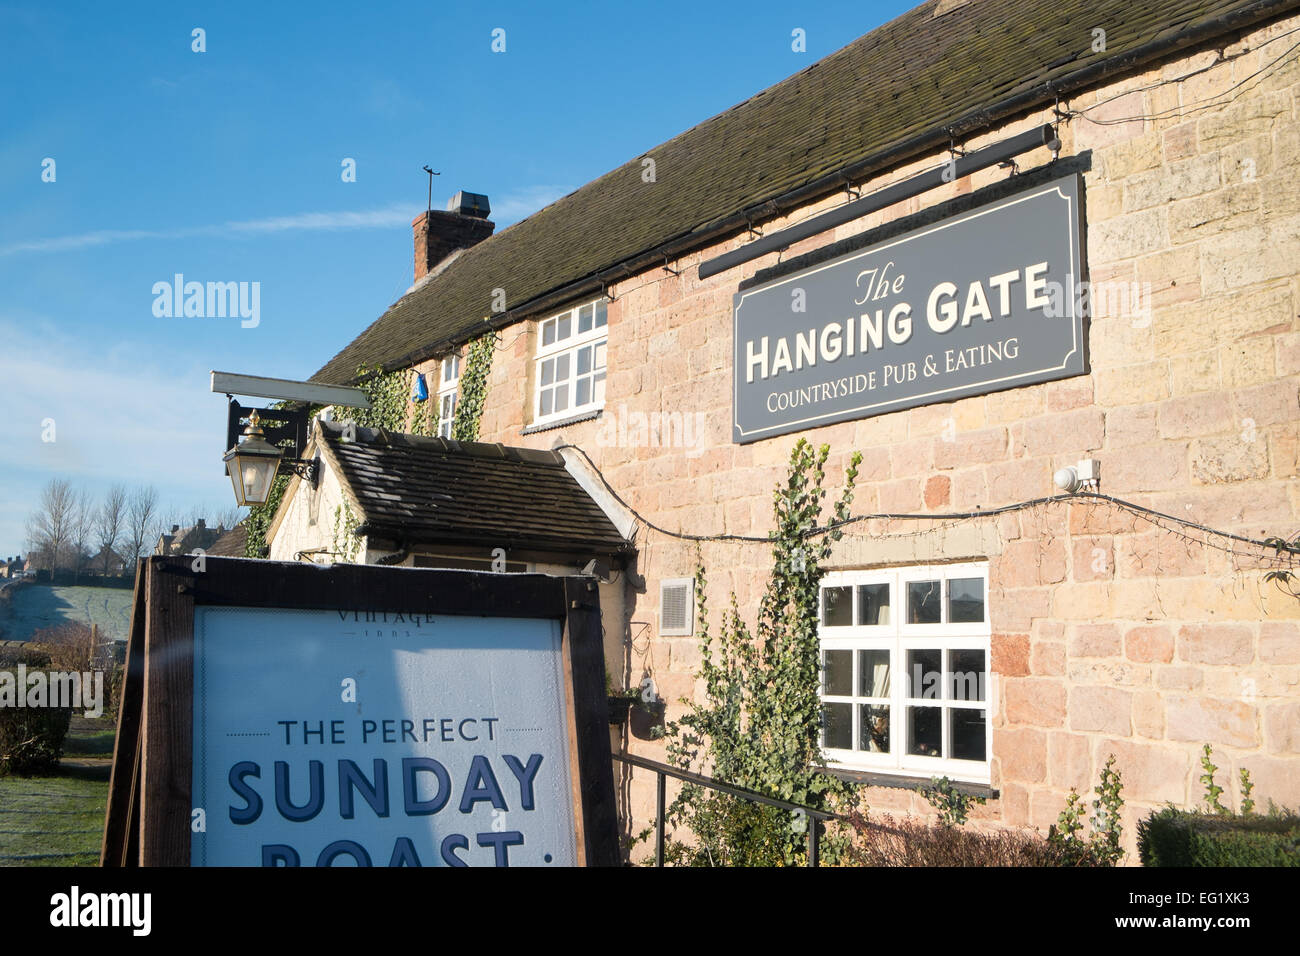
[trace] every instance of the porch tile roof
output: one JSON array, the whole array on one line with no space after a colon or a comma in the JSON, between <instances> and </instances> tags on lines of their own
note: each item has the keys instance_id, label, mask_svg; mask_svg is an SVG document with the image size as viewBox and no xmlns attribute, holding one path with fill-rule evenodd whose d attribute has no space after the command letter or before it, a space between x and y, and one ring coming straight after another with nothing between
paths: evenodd
<instances>
[{"instance_id":1,"label":"porch tile roof","mask_svg":"<svg viewBox=\"0 0 1300 956\"><path fill-rule=\"evenodd\" d=\"M321 449L335 467L358 509L361 532L414 545L445 544L523 550L578 552L612 556L626 554L633 550L605 513L569 472L559 452L511 447L499 444L461 442L357 427L355 442L344 441L341 424L320 422L318 435Z\"/></svg>"}]
</instances>

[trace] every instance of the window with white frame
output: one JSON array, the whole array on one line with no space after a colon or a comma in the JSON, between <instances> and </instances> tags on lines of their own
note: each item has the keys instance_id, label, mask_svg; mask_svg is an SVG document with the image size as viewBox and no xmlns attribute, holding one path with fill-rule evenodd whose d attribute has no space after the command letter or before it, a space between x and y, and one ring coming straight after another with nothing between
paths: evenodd
<instances>
[{"instance_id":1,"label":"window with white frame","mask_svg":"<svg viewBox=\"0 0 1300 956\"><path fill-rule=\"evenodd\" d=\"M564 418L603 407L605 394L607 330L607 304L603 297L546 319L539 324L533 420L535 424Z\"/></svg>"},{"instance_id":2,"label":"window with white frame","mask_svg":"<svg viewBox=\"0 0 1300 956\"><path fill-rule=\"evenodd\" d=\"M975 563L827 573L822 580L820 600L821 694L823 706L822 748L831 765L860 770L988 783L991 740L989 668L990 630L987 602L987 563Z\"/></svg>"},{"instance_id":3,"label":"window with white frame","mask_svg":"<svg viewBox=\"0 0 1300 956\"><path fill-rule=\"evenodd\" d=\"M460 356L456 354L445 357L440 364L438 394L439 424L439 437L451 438L455 417L460 366Z\"/></svg>"}]
</instances>

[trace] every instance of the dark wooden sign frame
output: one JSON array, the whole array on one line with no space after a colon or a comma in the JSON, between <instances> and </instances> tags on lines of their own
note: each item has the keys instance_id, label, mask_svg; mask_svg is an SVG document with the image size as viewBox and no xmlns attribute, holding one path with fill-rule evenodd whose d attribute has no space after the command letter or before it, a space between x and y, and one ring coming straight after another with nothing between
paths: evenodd
<instances>
[{"instance_id":1,"label":"dark wooden sign frame","mask_svg":"<svg viewBox=\"0 0 1300 956\"><path fill-rule=\"evenodd\" d=\"M594 578L344 565L327 566L205 556L202 570L193 570L193 556L157 556L139 561L101 856L102 866L189 866L193 740L193 632L196 607L213 606L361 611L378 610L492 617L547 618L562 622L561 652L566 708L578 865L619 865L621 860L609 737L603 649L597 587Z\"/></svg>"}]
</instances>

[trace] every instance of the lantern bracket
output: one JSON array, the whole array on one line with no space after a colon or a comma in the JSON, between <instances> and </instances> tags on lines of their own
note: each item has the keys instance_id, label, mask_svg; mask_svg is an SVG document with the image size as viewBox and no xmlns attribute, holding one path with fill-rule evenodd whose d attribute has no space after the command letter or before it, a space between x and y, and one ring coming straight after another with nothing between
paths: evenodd
<instances>
[{"instance_id":1,"label":"lantern bracket","mask_svg":"<svg viewBox=\"0 0 1300 956\"><path fill-rule=\"evenodd\" d=\"M314 490L317 486L319 479L319 458L309 460L297 458L285 458L281 460L281 464L285 470L297 476L308 483Z\"/></svg>"}]
</instances>

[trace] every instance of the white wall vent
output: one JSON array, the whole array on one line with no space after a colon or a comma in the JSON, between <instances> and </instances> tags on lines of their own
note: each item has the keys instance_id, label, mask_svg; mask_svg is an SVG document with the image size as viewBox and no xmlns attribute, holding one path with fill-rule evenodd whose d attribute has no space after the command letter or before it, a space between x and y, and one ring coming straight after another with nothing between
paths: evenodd
<instances>
[{"instance_id":1,"label":"white wall vent","mask_svg":"<svg viewBox=\"0 0 1300 956\"><path fill-rule=\"evenodd\" d=\"M660 623L659 634L666 636L689 636L693 634L694 612L693 602L694 594L694 580L690 578L663 579L660 588Z\"/></svg>"}]
</instances>

